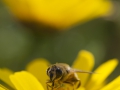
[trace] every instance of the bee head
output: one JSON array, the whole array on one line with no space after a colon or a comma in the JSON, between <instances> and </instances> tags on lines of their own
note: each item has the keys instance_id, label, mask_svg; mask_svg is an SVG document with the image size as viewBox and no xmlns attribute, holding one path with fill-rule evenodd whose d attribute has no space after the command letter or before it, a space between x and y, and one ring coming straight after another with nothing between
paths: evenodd
<instances>
[{"instance_id":1,"label":"bee head","mask_svg":"<svg viewBox=\"0 0 120 90\"><path fill-rule=\"evenodd\" d=\"M53 65L51 66L47 69L47 74L50 78L51 81L53 81L57 79L60 79L63 75L62 68L58 67L60 66Z\"/></svg>"}]
</instances>

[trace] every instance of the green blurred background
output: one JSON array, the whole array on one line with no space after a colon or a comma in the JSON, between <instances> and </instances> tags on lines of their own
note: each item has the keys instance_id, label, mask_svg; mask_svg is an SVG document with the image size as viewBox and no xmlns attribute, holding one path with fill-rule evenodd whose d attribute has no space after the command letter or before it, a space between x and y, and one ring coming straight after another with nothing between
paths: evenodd
<instances>
[{"instance_id":1,"label":"green blurred background","mask_svg":"<svg viewBox=\"0 0 120 90\"><path fill-rule=\"evenodd\" d=\"M0 0L0 66L1 68L6 67L11 69L15 71L21 70L25 68L26 64L33 60L37 58L45 58L51 62L52 63L60 62L64 62L70 64L70 66L75 59L79 51L84 49L90 51L94 54L95 58L95 68L102 63L108 60L114 58L118 58L120 61L120 14L115 14L115 16L113 16L105 18L98 18L90 21L83 24L79 24L74 27L70 28L66 31L58 32L60 31L48 31L44 29L50 29L48 28L38 27L40 28L31 27L28 25L23 25L22 23L18 22L16 18L12 16L10 12L2 2ZM120 74L120 64L117 68L109 78L112 79Z\"/></svg>"}]
</instances>

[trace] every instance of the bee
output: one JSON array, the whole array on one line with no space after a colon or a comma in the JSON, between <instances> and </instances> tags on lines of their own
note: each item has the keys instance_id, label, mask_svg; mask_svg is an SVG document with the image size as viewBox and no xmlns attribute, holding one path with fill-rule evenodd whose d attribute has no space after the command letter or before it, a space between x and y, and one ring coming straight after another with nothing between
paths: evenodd
<instances>
[{"instance_id":1,"label":"bee","mask_svg":"<svg viewBox=\"0 0 120 90\"><path fill-rule=\"evenodd\" d=\"M75 69L71 68L68 64L62 63L57 63L55 64L54 64L49 67L48 66L47 73L48 77L49 75L49 80L46 82L47 86L47 90L57 90L62 87L64 87L65 84L68 84L73 87L73 90L74 90L80 87L81 83L80 79L78 78L77 73L89 73L90 74L94 72L89 72Z\"/></svg>"}]
</instances>

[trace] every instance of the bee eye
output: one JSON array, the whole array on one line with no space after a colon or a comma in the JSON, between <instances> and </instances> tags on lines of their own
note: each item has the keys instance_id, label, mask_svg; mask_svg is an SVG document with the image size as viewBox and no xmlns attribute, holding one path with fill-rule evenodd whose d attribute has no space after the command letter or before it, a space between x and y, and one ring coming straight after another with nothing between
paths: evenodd
<instances>
[{"instance_id":1,"label":"bee eye","mask_svg":"<svg viewBox=\"0 0 120 90\"><path fill-rule=\"evenodd\" d=\"M50 66L47 70L47 75L49 75L48 72L49 74Z\"/></svg>"},{"instance_id":2,"label":"bee eye","mask_svg":"<svg viewBox=\"0 0 120 90\"><path fill-rule=\"evenodd\" d=\"M56 71L56 78L58 78L62 76L62 70L59 68L57 68Z\"/></svg>"},{"instance_id":3,"label":"bee eye","mask_svg":"<svg viewBox=\"0 0 120 90\"><path fill-rule=\"evenodd\" d=\"M53 73L50 73L50 79L52 82L53 77Z\"/></svg>"}]
</instances>

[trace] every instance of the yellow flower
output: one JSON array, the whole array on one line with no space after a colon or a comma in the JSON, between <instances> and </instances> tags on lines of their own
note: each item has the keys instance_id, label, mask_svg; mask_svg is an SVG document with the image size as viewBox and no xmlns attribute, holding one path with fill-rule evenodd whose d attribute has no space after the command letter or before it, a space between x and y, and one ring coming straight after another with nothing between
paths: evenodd
<instances>
[{"instance_id":1,"label":"yellow flower","mask_svg":"<svg viewBox=\"0 0 120 90\"><path fill-rule=\"evenodd\" d=\"M14 87L9 84L9 85L17 90L46 90L46 83L45 83L48 78L46 74L46 70L48 67L49 62L47 60L40 58L42 59L39 59L35 60L28 64L27 69L27 71L17 72L14 74L10 75L10 80L14 85ZM78 74L78 75L81 80L82 85L81 86L78 90L119 90L120 88L120 76L119 76L115 79L109 83L107 85L105 82L106 78L110 75L117 65L118 64L118 60L116 59L111 59L113 60L109 60L98 67L94 72L96 72L99 74L92 74L90 78L88 80L89 74L84 74L82 73ZM83 50L82 52L81 50L77 57L72 66L74 68L81 69L89 71L91 71L94 65L94 58L92 54L90 52L86 51ZM7 83L7 80L2 79L4 74L6 74L6 72L9 72L5 69L6 70L1 69L0 75L0 79L1 79ZM0 85L0 90L8 90L4 88L4 87ZM3 72L2 75L1 77L1 72ZM62 89L65 90L67 89Z\"/></svg>"},{"instance_id":2,"label":"yellow flower","mask_svg":"<svg viewBox=\"0 0 120 90\"><path fill-rule=\"evenodd\" d=\"M87 21L91 19L106 15L107 14L109 14L112 9L112 2L109 0L3 0L15 16L19 18L19 20L32 23L42 23L49 26L56 28L65 28L75 24L79 22L79 23Z\"/></svg>"},{"instance_id":3,"label":"yellow flower","mask_svg":"<svg viewBox=\"0 0 120 90\"><path fill-rule=\"evenodd\" d=\"M117 89L120 85L120 76L109 84L107 86L105 83L106 78L109 76L118 64L118 60L116 59L111 59L104 63L99 66L94 72L96 72L99 74L92 74L90 78L91 79L87 78L91 75L88 74L80 73L78 75L81 80L82 85L81 86L78 90L101 90L99 89L104 90L113 90ZM26 70L30 72L36 77L37 77L39 81L40 81L44 88L46 88L46 84L45 82L48 78L45 71L48 67L49 63L48 61L42 58L40 59L33 60L31 63L29 63ZM83 50L79 52L78 56L74 62L72 66L72 68L81 69L79 70L83 69L81 70L91 71L93 69L94 63L94 57L90 52ZM105 88L111 88L109 89L103 89ZM40 78L43 77L45 78ZM116 86L113 85L115 84ZM112 86L111 84L112 82Z\"/></svg>"}]
</instances>

